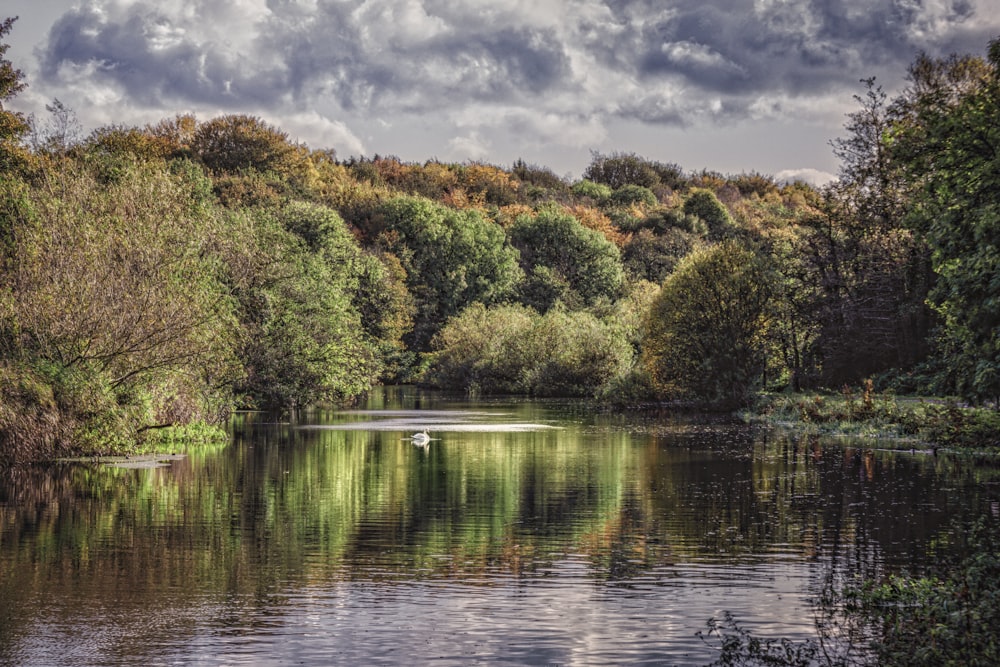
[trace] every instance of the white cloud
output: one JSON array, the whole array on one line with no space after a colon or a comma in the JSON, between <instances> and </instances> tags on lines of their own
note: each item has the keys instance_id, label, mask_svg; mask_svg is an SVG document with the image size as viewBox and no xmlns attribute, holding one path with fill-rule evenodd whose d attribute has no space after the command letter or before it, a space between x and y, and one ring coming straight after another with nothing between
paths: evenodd
<instances>
[{"instance_id":1,"label":"white cloud","mask_svg":"<svg viewBox=\"0 0 1000 667\"><path fill-rule=\"evenodd\" d=\"M891 91L920 47L940 56L955 51L982 53L989 37L1000 31L994 0L756 0L752 3L698 0L610 2L606 0L367 0L360 2L312 0L85 0L73 9L68 5L39 52L40 70L30 67L32 88L21 98L35 107L57 96L76 111L85 123L152 121L186 109L205 117L219 111L260 115L311 144L330 145L349 155L382 143L380 135L405 140L404 127L417 124L434 138L420 144L442 146L473 159L487 149L514 151L511 143L541 154L566 154L614 141L616 123L640 123L649 136L650 158L672 160L654 138L672 130L776 121L812 123L830 136L838 133L861 78L876 75ZM19 8L29 0L10 0Z\"/></svg>"},{"instance_id":2,"label":"white cloud","mask_svg":"<svg viewBox=\"0 0 1000 667\"><path fill-rule=\"evenodd\" d=\"M837 177L831 173L811 168L801 168L797 169L788 169L777 172L774 176L776 182L781 183L790 183L798 181L804 182L817 187L821 187L833 181L837 180Z\"/></svg>"}]
</instances>

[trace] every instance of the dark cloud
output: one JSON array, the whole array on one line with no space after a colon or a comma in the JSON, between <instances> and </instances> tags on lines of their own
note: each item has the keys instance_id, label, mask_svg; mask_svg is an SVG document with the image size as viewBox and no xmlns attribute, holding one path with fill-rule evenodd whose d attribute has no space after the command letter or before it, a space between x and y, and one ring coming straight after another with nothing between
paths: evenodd
<instances>
[{"instance_id":1,"label":"dark cloud","mask_svg":"<svg viewBox=\"0 0 1000 667\"><path fill-rule=\"evenodd\" d=\"M444 113L474 104L492 104L576 116L619 116L675 125L707 111L733 119L763 108L779 109L781 104L761 105L761 98L808 98L854 87L859 78L887 72L900 79L918 51L941 55L953 51L982 52L998 21L986 21L975 0L952 0L939 6L907 0L673 0L580 0L570 13L544 12L546 3L474 8L443 0L301 1L292 0L242 1L259 12L228 33L224 21L239 16L229 3L207 0L109 1L66 12L52 28L43 55L42 77L54 81L83 71L100 83L119 87L129 99L151 107L185 103L261 109L303 108L331 98L343 109L363 114Z\"/></svg>"},{"instance_id":2,"label":"dark cloud","mask_svg":"<svg viewBox=\"0 0 1000 667\"><path fill-rule=\"evenodd\" d=\"M194 40L187 39L170 18L152 7L138 4L115 21L108 21L102 13L87 7L66 13L52 26L42 62L42 75L51 81L65 75L64 67L75 68L69 76L75 76L77 71L86 71L99 82L117 84L126 90L130 98L148 106L174 105L178 101L223 105L235 102L267 103L287 84L281 71L268 68L244 69L237 58Z\"/></svg>"}]
</instances>

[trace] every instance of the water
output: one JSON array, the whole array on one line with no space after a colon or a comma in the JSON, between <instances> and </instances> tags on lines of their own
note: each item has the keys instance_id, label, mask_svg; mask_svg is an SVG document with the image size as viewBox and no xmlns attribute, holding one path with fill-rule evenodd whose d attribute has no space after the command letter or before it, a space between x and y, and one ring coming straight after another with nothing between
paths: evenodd
<instances>
[{"instance_id":1,"label":"water","mask_svg":"<svg viewBox=\"0 0 1000 667\"><path fill-rule=\"evenodd\" d=\"M812 599L830 576L920 569L933 546L949 542L952 519L1000 513L997 470L965 460L790 437L721 420L670 415L600 413L577 403L451 400L406 389L385 389L355 411L316 411L287 424L257 413L236 417L233 444L194 451L155 470L72 464L6 471L0 487L0 663L22 665L473 665L701 665L717 654L694 634L728 610L759 636L814 637ZM412 444L408 436L426 428L433 439L425 448Z\"/></svg>"}]
</instances>

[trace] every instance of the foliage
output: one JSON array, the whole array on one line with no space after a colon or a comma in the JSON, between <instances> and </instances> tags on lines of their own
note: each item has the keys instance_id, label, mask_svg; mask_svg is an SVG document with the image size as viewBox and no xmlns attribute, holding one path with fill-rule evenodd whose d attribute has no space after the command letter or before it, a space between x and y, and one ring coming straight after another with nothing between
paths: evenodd
<instances>
[{"instance_id":1,"label":"foliage","mask_svg":"<svg viewBox=\"0 0 1000 667\"><path fill-rule=\"evenodd\" d=\"M697 187L690 192L683 205L683 211L686 215L695 216L707 225L709 238L717 240L729 235L733 230L734 224L729 212L712 190Z\"/></svg>"},{"instance_id":2,"label":"foliage","mask_svg":"<svg viewBox=\"0 0 1000 667\"><path fill-rule=\"evenodd\" d=\"M826 433L897 439L902 447L910 448L917 441L929 444L933 450L941 448L974 452L994 452L1000 450L1000 414L993 410L960 406L953 401L931 401L897 398L894 394L876 392L870 378L859 387L844 385L838 393L797 393L764 395L758 398L749 419L781 424L792 424L801 430L816 430Z\"/></svg>"},{"instance_id":3,"label":"foliage","mask_svg":"<svg viewBox=\"0 0 1000 667\"><path fill-rule=\"evenodd\" d=\"M591 396L606 383L626 370L632 359L631 347L608 326L589 313L580 311L573 313L554 308L544 315L520 305L486 307L481 304L474 304L459 315L451 319L434 339L430 366L423 381L438 387L493 394L502 393L521 393L539 396Z\"/></svg>"},{"instance_id":4,"label":"foliage","mask_svg":"<svg viewBox=\"0 0 1000 667\"><path fill-rule=\"evenodd\" d=\"M28 156L20 146L20 139L29 131L29 124L23 114L5 109L4 104L8 102L26 87L21 70L15 69L11 61L4 57L10 46L2 41L10 31L17 17L4 19L0 24L0 173L22 165Z\"/></svg>"},{"instance_id":5,"label":"foliage","mask_svg":"<svg viewBox=\"0 0 1000 667\"><path fill-rule=\"evenodd\" d=\"M633 185L654 188L661 185L671 189L677 189L684 186L686 182L681 169L677 165L651 161L632 153L620 153L616 152L608 155L593 153L591 162L584 172L583 179L608 185L614 190L627 185Z\"/></svg>"},{"instance_id":6,"label":"foliage","mask_svg":"<svg viewBox=\"0 0 1000 667\"><path fill-rule=\"evenodd\" d=\"M115 156L130 155L136 158L147 160L154 159L165 159L174 155L177 148L171 142L166 139L139 128L122 125L112 125L95 129L85 142L89 151L105 151Z\"/></svg>"},{"instance_id":7,"label":"foliage","mask_svg":"<svg viewBox=\"0 0 1000 667\"><path fill-rule=\"evenodd\" d=\"M501 301L511 295L521 277L516 251L507 244L503 230L474 209L458 211L420 197L396 197L383 204L378 210L386 231L381 238L386 250L397 256L406 272L409 291L415 298L417 311L413 331L409 336L409 343L416 349L423 349L446 320L474 302L489 304Z\"/></svg>"},{"instance_id":8,"label":"foliage","mask_svg":"<svg viewBox=\"0 0 1000 667\"><path fill-rule=\"evenodd\" d=\"M611 195L613 191L611 187L603 183L599 183L586 179L584 179L573 184L571 191L578 197L585 197L590 198L599 203L608 199Z\"/></svg>"},{"instance_id":9,"label":"foliage","mask_svg":"<svg viewBox=\"0 0 1000 667\"><path fill-rule=\"evenodd\" d=\"M929 296L944 325L939 353L946 359L953 376L956 390L971 400L981 402L1000 398L1000 264L1000 210L995 196L1000 184L1000 51L1000 39L990 42L988 58L956 57L937 61L921 56L910 70L911 88L896 102L894 131L884 140L891 149L895 164L903 170L915 201L908 220L927 240L937 281Z\"/></svg>"},{"instance_id":10,"label":"foliage","mask_svg":"<svg viewBox=\"0 0 1000 667\"><path fill-rule=\"evenodd\" d=\"M607 199L610 204L618 206L629 206L636 205L648 207L653 207L657 205L658 201L656 196L649 188L639 185L627 184L613 191Z\"/></svg>"},{"instance_id":11,"label":"foliage","mask_svg":"<svg viewBox=\"0 0 1000 667\"><path fill-rule=\"evenodd\" d=\"M532 305L537 305L543 310L551 307L556 300L569 301L583 305L591 305L602 299L616 299L623 287L624 275L618 248L600 233L585 227L574 217L553 207L547 207L533 217L520 217L510 230L510 242L520 253L521 266L529 276L529 295L539 291L532 284L544 286L541 291L557 298L552 300L534 298Z\"/></svg>"},{"instance_id":12,"label":"foliage","mask_svg":"<svg viewBox=\"0 0 1000 667\"><path fill-rule=\"evenodd\" d=\"M359 288L355 266L359 251L340 217L328 208L294 202L275 215L262 211L232 214L229 229L234 238L227 258L239 303L243 334L240 355L247 377L237 388L250 406L299 408L317 401L341 401L368 388L379 372L376 356L364 334L360 316L352 301Z\"/></svg>"},{"instance_id":13,"label":"foliage","mask_svg":"<svg viewBox=\"0 0 1000 667\"><path fill-rule=\"evenodd\" d=\"M1000 621L1000 547L997 543L995 527L981 521L968 531L966 556L957 563L943 563L937 572L922 577L892 576L882 583L866 585L861 592L861 614L879 631L875 647L879 665L929 666L990 665L1000 663L1000 642L993 630Z\"/></svg>"},{"instance_id":14,"label":"foliage","mask_svg":"<svg viewBox=\"0 0 1000 667\"><path fill-rule=\"evenodd\" d=\"M279 172L289 170L298 157L297 147L289 141L286 133L253 116L233 114L220 116L198 125L191 138L191 147L194 155L212 171L230 173L251 169L261 172L274 171Z\"/></svg>"},{"instance_id":15,"label":"foliage","mask_svg":"<svg viewBox=\"0 0 1000 667\"><path fill-rule=\"evenodd\" d=\"M648 229L643 229L633 235L622 251L623 263L626 270L633 276L656 283L662 283L674 270L679 261L690 253L697 246L697 239L690 234L674 227L661 234L656 234Z\"/></svg>"},{"instance_id":16,"label":"foliage","mask_svg":"<svg viewBox=\"0 0 1000 667\"><path fill-rule=\"evenodd\" d=\"M531 200L548 199L563 196L569 192L570 187L566 180L560 177L547 167L525 163L522 159L517 159L511 167L511 174L522 183L521 191Z\"/></svg>"},{"instance_id":17,"label":"foliage","mask_svg":"<svg viewBox=\"0 0 1000 667\"><path fill-rule=\"evenodd\" d=\"M763 257L733 241L727 241L712 247L695 251L684 259L663 286L648 315L644 352L646 365L660 394L670 398L702 401L721 406L743 405L762 381L766 360L766 336L771 293L771 269Z\"/></svg>"},{"instance_id":18,"label":"foliage","mask_svg":"<svg viewBox=\"0 0 1000 667\"><path fill-rule=\"evenodd\" d=\"M821 648L815 641L794 642L785 638L773 639L762 639L739 625L731 612L725 611L722 619L713 618L708 621L708 631L696 633L699 638L708 645L717 648L720 654L718 659L711 663L709 667L811 667L816 664L821 654Z\"/></svg>"},{"instance_id":19,"label":"foliage","mask_svg":"<svg viewBox=\"0 0 1000 667\"><path fill-rule=\"evenodd\" d=\"M106 161L91 170L87 165L68 162L50 168L36 184L9 179L0 184L0 204L6 225L1 263L7 286L0 294L0 351L2 357L51 388L55 410L67 424L77 424L71 436L73 446L92 449L113 440L128 441L149 425L194 419L219 419L228 407L228 387L239 371L233 356L235 321L220 269L211 252L221 233L214 218L199 205L184 176L170 174L160 166L123 160L117 163L115 181L105 180ZM70 445L62 441L40 446L43 450Z\"/></svg>"}]
</instances>

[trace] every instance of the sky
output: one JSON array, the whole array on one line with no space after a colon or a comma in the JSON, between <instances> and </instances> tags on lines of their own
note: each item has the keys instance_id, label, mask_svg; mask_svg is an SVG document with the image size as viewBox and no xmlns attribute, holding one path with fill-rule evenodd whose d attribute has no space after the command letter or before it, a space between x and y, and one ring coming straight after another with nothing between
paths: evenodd
<instances>
[{"instance_id":1,"label":"sky","mask_svg":"<svg viewBox=\"0 0 1000 667\"><path fill-rule=\"evenodd\" d=\"M85 131L109 124L141 125L192 112L202 121L227 112L258 116L313 148L334 149L339 157L393 155L407 161L482 161L508 167L517 159L578 179L595 153L629 152L684 168L734 174L754 172L821 183L834 177L839 167L828 142L840 135L865 78L873 77L891 96L904 86L907 67L918 54L985 53L989 40L1000 35L999 0L90 0L2 0L0 16L20 16L7 38L9 59L24 73L29 87L8 105L44 121L54 98L75 112Z\"/></svg>"}]
</instances>

